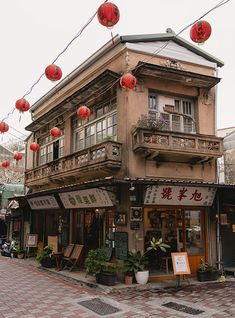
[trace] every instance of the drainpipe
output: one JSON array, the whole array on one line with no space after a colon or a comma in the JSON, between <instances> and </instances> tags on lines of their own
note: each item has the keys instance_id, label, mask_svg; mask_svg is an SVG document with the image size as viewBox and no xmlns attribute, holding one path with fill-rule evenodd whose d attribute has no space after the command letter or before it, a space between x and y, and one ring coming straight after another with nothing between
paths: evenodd
<instances>
[{"instance_id":1,"label":"drainpipe","mask_svg":"<svg viewBox=\"0 0 235 318\"><path fill-rule=\"evenodd\" d=\"M217 222L216 234L217 234L216 240L217 246L217 260L219 263L221 260L221 248L220 231L220 212L219 195L219 190L217 193ZM219 270L220 268L220 263L219 264Z\"/></svg>"}]
</instances>

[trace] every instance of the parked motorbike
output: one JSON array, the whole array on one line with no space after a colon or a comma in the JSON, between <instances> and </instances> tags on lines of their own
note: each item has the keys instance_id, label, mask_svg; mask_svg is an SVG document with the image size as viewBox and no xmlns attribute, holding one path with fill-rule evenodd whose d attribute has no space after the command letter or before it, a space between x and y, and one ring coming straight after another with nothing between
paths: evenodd
<instances>
[{"instance_id":1,"label":"parked motorbike","mask_svg":"<svg viewBox=\"0 0 235 318\"><path fill-rule=\"evenodd\" d=\"M2 256L4 256L13 257L14 253L15 251L16 253L15 245L16 247L16 242L17 241L13 240L10 242L5 242L1 247L1 251L0 251Z\"/></svg>"}]
</instances>

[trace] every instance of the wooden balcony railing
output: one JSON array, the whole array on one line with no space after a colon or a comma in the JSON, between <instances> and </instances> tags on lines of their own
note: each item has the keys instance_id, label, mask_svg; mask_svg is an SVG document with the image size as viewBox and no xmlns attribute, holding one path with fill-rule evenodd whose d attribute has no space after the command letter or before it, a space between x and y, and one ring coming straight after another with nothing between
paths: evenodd
<instances>
[{"instance_id":1,"label":"wooden balcony railing","mask_svg":"<svg viewBox=\"0 0 235 318\"><path fill-rule=\"evenodd\" d=\"M51 182L53 182L53 178L56 180L62 179L66 176L67 177L74 177L84 175L89 168L89 172L93 171L95 172L98 168L101 169L111 170L121 168L122 145L120 143L112 141L108 141L103 143L75 153L68 155L38 167L30 170L26 170L25 175L25 179L26 185L31 185L35 183L40 184L40 181L43 185L46 180L50 179Z\"/></svg>"},{"instance_id":2,"label":"wooden balcony railing","mask_svg":"<svg viewBox=\"0 0 235 318\"><path fill-rule=\"evenodd\" d=\"M177 132L167 131L152 131L148 129L137 128L132 132L133 140L133 152L142 152L147 157L154 158L161 154L167 155L168 154L179 154L188 158L193 157L197 157L200 162L200 157L205 159L206 158L220 158L223 154L223 149L222 138L220 138L213 136L194 134L189 134Z\"/></svg>"}]
</instances>

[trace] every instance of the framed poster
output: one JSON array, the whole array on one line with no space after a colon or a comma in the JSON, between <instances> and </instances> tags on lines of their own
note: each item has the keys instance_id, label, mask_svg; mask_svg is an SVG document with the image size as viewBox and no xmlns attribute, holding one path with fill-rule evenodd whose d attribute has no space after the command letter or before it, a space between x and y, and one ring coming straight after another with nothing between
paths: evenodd
<instances>
[{"instance_id":1,"label":"framed poster","mask_svg":"<svg viewBox=\"0 0 235 318\"><path fill-rule=\"evenodd\" d=\"M115 219L116 226L117 225L122 226L126 226L127 222L127 212L116 212Z\"/></svg>"},{"instance_id":2,"label":"framed poster","mask_svg":"<svg viewBox=\"0 0 235 318\"><path fill-rule=\"evenodd\" d=\"M191 274L191 273L188 261L188 256L186 252L179 252L175 253L171 253L173 267L174 275L182 275Z\"/></svg>"},{"instance_id":3,"label":"framed poster","mask_svg":"<svg viewBox=\"0 0 235 318\"><path fill-rule=\"evenodd\" d=\"M38 234L27 234L26 239L26 247L37 247L38 239Z\"/></svg>"}]
</instances>

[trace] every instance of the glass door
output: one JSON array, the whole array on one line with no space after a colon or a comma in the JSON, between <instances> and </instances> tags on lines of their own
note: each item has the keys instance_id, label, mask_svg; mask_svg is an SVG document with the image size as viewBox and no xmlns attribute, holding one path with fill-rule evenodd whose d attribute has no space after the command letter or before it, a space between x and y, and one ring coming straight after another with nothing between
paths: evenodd
<instances>
[{"instance_id":1,"label":"glass door","mask_svg":"<svg viewBox=\"0 0 235 318\"><path fill-rule=\"evenodd\" d=\"M166 252L158 251L157 253L152 251L148 254L150 267L159 270L161 269L161 263L163 258L165 262L171 262L170 258L172 252L187 252L188 254L191 271L195 272L199 265L200 258L204 258L205 251L204 224L204 211L199 209L191 209L162 207L164 208L145 208L144 218L145 250L149 245L149 243L152 238L159 239L161 238L163 242L171 246Z\"/></svg>"}]
</instances>

